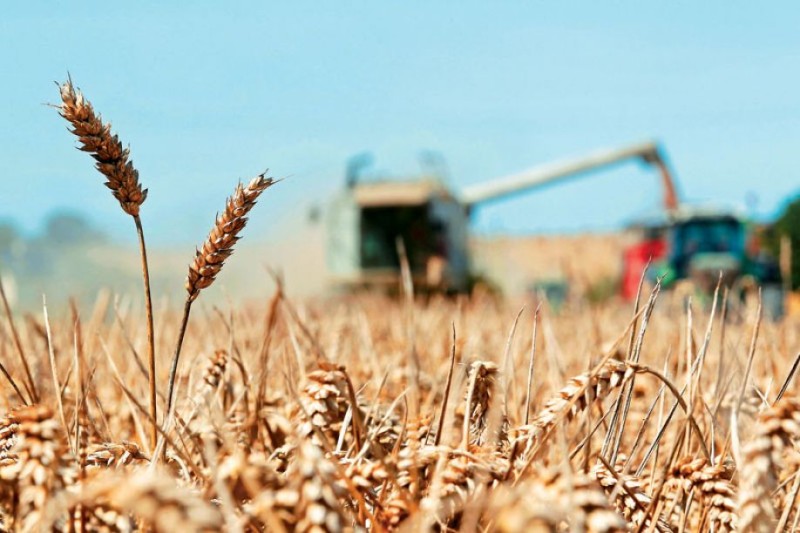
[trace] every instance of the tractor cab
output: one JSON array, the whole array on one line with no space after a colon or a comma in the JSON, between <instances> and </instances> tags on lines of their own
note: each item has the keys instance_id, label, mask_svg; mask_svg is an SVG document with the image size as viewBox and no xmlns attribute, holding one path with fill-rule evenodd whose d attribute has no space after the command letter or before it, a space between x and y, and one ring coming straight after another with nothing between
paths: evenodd
<instances>
[{"instance_id":1,"label":"tractor cab","mask_svg":"<svg viewBox=\"0 0 800 533\"><path fill-rule=\"evenodd\" d=\"M715 210L684 206L670 211L652 214L641 218L629 226L628 230L637 235L637 242L626 249L623 264L622 296L630 300L636 296L641 276L648 264L653 264L647 272L648 280L652 283L661 278L664 288L672 287L678 280L689 280L701 292L713 291L721 272L724 282L730 283L741 276L749 267L746 263L747 226L743 217L730 210Z\"/></svg>"},{"instance_id":2,"label":"tractor cab","mask_svg":"<svg viewBox=\"0 0 800 533\"><path fill-rule=\"evenodd\" d=\"M664 288L678 288L678 282L701 298L705 298L713 294L721 275L722 284L732 289L733 298L742 301L757 287L761 288L766 316L778 317L782 315L782 299L780 270L774 257L761 247L758 228L736 211L728 209L714 209L682 206L676 210L641 219L628 228L640 236L635 244L626 249L623 263L622 296L627 299L635 299L641 277L647 265L652 264L647 271L647 279L651 284L660 279Z\"/></svg>"},{"instance_id":3,"label":"tractor cab","mask_svg":"<svg viewBox=\"0 0 800 533\"><path fill-rule=\"evenodd\" d=\"M722 285L732 288L732 297L743 302L760 287L765 315L775 318L783 315L781 279L780 270L776 259L761 247L758 227L736 212L728 210L703 210L682 208L671 215L671 222L666 229L666 245L667 253L655 273L662 277L665 288L680 280L687 280L697 293L708 296L713 293L721 276Z\"/></svg>"},{"instance_id":4,"label":"tractor cab","mask_svg":"<svg viewBox=\"0 0 800 533\"><path fill-rule=\"evenodd\" d=\"M707 291L713 290L721 273L724 283L729 283L742 275L745 271L747 227L743 219L734 213L712 211L678 212L667 232L668 246L668 273L665 283L678 279L689 279L696 283L700 289Z\"/></svg>"}]
</instances>

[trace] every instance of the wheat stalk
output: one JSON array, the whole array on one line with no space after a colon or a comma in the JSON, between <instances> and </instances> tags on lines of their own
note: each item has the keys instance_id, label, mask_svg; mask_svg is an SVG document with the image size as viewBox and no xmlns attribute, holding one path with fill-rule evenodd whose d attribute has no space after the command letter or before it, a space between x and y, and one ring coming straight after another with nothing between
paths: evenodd
<instances>
[{"instance_id":1,"label":"wheat stalk","mask_svg":"<svg viewBox=\"0 0 800 533\"><path fill-rule=\"evenodd\" d=\"M170 371L167 398L167 416L171 415L175 380L180 354L192 304L203 290L212 284L224 265L225 260L232 254L240 233L247 223L247 215L254 206L261 193L276 182L272 177L265 177L266 171L252 180L244 187L240 182L232 195L228 198L224 212L216 217L216 221L206 240L200 248L196 250L195 257L190 265L185 286L187 293L178 339Z\"/></svg>"},{"instance_id":2,"label":"wheat stalk","mask_svg":"<svg viewBox=\"0 0 800 533\"><path fill-rule=\"evenodd\" d=\"M139 174L129 159L129 148L124 148L117 135L112 133L110 124L104 123L91 104L73 84L70 78L59 87L62 103L59 109L60 115L72 125L71 132L77 136L81 145L80 149L91 154L96 161L95 168L107 178L105 184L119 202L122 209L133 218L140 247L147 323L148 327L149 393L151 425L151 446L155 448L157 437L157 410L156 387L155 343L153 311L147 251L140 215L140 209L147 197L147 189L143 189L139 181Z\"/></svg>"},{"instance_id":3,"label":"wheat stalk","mask_svg":"<svg viewBox=\"0 0 800 533\"><path fill-rule=\"evenodd\" d=\"M209 359L203 373L201 382L198 385L195 394L196 403L208 402L217 390L224 376L228 363L228 354L226 350L220 349L215 351L214 356Z\"/></svg>"},{"instance_id":4,"label":"wheat stalk","mask_svg":"<svg viewBox=\"0 0 800 533\"><path fill-rule=\"evenodd\" d=\"M84 506L90 509L99 507L114 510L120 515L132 518L138 526L135 531L169 531L196 532L219 531L222 524L221 513L192 488L180 486L169 476L159 471L140 470L124 476L115 471L105 471L96 476L74 493L70 493L54 507L54 511L62 511L80 506ZM47 531L54 525L45 520L40 523L40 531Z\"/></svg>"},{"instance_id":5,"label":"wheat stalk","mask_svg":"<svg viewBox=\"0 0 800 533\"><path fill-rule=\"evenodd\" d=\"M488 425L488 415L491 402L495 393L497 377L499 370L495 363L484 361L475 361L470 365L468 373L468 381L465 402L461 448L466 449L472 440L473 434L479 442L481 435Z\"/></svg>"},{"instance_id":6,"label":"wheat stalk","mask_svg":"<svg viewBox=\"0 0 800 533\"><path fill-rule=\"evenodd\" d=\"M587 372L574 376L568 380L567 384L548 400L530 424L516 427L517 437L517 445L522 445L524 449L523 457L528 457L527 461L531 460L531 454L535 449L563 419L570 420L582 412L595 401L604 399L610 392L623 384L629 371L628 366L624 363L610 358L600 368L593 372Z\"/></svg>"},{"instance_id":7,"label":"wheat stalk","mask_svg":"<svg viewBox=\"0 0 800 533\"><path fill-rule=\"evenodd\" d=\"M611 469L602 456L598 456L599 462L591 469L591 474L598 482L603 489L613 500L614 505L624 517L630 521L632 525L637 526L644 524L660 532L667 532L671 531L670 527L659 519L651 520L647 512L650 507L652 499L644 490L639 479L634 475L627 474L619 468ZM624 462L625 457L621 455L617 457L620 465Z\"/></svg>"},{"instance_id":8,"label":"wheat stalk","mask_svg":"<svg viewBox=\"0 0 800 533\"><path fill-rule=\"evenodd\" d=\"M38 402L39 400L35 382L32 377L31 370L16 327L13 318L10 305L2 282L0 279L0 296L14 342L27 379L23 384L30 399L26 399L9 372L0 362L0 370L23 402L27 405Z\"/></svg>"},{"instance_id":9,"label":"wheat stalk","mask_svg":"<svg viewBox=\"0 0 800 533\"><path fill-rule=\"evenodd\" d=\"M484 514L492 520L492 525L487 530L508 533L519 531L551 532L558 531L582 531L594 533L626 532L626 522L609 501L600 484L585 474L576 472L568 476L555 471L539 472L515 486L506 485L489 492L488 511Z\"/></svg>"},{"instance_id":10,"label":"wheat stalk","mask_svg":"<svg viewBox=\"0 0 800 533\"><path fill-rule=\"evenodd\" d=\"M76 481L74 458L70 453L63 433L59 432L60 425L49 408L36 403L13 411L0 420L0 482L10 485L17 501L14 530L25 531L38 531L37 527L48 503L54 495Z\"/></svg>"}]
</instances>

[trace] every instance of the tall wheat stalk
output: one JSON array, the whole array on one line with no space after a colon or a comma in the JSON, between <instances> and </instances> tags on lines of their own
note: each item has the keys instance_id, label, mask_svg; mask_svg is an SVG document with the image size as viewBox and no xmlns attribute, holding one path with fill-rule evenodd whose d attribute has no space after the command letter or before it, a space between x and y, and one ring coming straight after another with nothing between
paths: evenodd
<instances>
[{"instance_id":1,"label":"tall wheat stalk","mask_svg":"<svg viewBox=\"0 0 800 533\"><path fill-rule=\"evenodd\" d=\"M190 265L186 282L187 297L169 377L167 400L167 419L172 413L174 387L180 355L192 305L203 289L211 285L222 268L226 259L232 254L235 243L240 239L239 234L246 224L247 220L246 216L253 207L260 194L276 181L272 178L265 177L266 173L262 173L244 186L239 182L233 195L228 198L224 212L216 218L215 224L201 248L196 250L195 258Z\"/></svg>"},{"instance_id":2,"label":"tall wheat stalk","mask_svg":"<svg viewBox=\"0 0 800 533\"><path fill-rule=\"evenodd\" d=\"M124 148L117 135L112 133L110 124L104 123L91 104L74 86L70 78L60 86L62 104L59 109L61 114L72 126L71 132L77 136L81 145L80 149L91 154L96 161L96 169L108 179L105 184L119 202L124 212L133 218L139 242L142 267L147 325L149 374L149 393L151 425L151 446L155 448L157 440L157 416L156 375L153 313L146 245L140 215L140 208L147 197L147 189L143 189L139 181L139 175L129 158L129 148Z\"/></svg>"}]
</instances>

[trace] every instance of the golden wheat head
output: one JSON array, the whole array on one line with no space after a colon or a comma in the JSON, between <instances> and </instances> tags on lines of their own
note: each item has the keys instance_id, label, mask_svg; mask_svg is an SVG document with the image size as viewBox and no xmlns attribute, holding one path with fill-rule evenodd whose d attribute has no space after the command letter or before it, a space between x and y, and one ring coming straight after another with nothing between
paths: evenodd
<instances>
[{"instance_id":1,"label":"golden wheat head","mask_svg":"<svg viewBox=\"0 0 800 533\"><path fill-rule=\"evenodd\" d=\"M190 300L194 300L199 294L201 290L211 285L222 268L226 259L233 253L234 244L239 240L239 234L246 224L247 220L246 216L255 204L259 195L276 181L272 178L265 178L264 172L244 186L240 183L232 196L228 198L225 210L222 214L217 216L215 224L201 248L197 250L194 260L190 265L186 285Z\"/></svg>"},{"instance_id":2,"label":"golden wheat head","mask_svg":"<svg viewBox=\"0 0 800 533\"><path fill-rule=\"evenodd\" d=\"M117 136L112 133L110 124L104 124L100 115L96 114L91 104L80 91L76 90L70 79L59 87L62 103L59 109L61 116L71 124L71 132L78 137L81 145L80 149L91 154L96 161L96 167L107 179L105 184L112 192L124 211L133 217L138 216L140 208L147 196L147 189L142 189L137 171L129 159L129 150L122 145Z\"/></svg>"}]
</instances>

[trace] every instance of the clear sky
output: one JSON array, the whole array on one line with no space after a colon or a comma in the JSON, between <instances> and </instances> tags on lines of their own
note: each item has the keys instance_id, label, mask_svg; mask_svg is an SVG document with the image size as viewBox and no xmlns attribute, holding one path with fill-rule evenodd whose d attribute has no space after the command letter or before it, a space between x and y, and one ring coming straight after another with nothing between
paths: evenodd
<instances>
[{"instance_id":1,"label":"clear sky","mask_svg":"<svg viewBox=\"0 0 800 533\"><path fill-rule=\"evenodd\" d=\"M55 82L68 73L131 148L134 162L151 194L142 212L150 240L158 245L201 241L234 184L269 167L275 175L291 177L269 192L250 230L266 237L284 235L313 202L322 205L342 185L345 159L366 149L374 152L378 167L396 175L416 171L421 150L435 150L445 156L454 188L510 173L556 158L646 138L659 138L665 145L685 198L743 204L748 195L758 200L750 205L761 216L775 213L784 198L800 191L800 11L794 2L394 2L125 2L11 2L0 19L0 110L0 217L15 219L26 232L35 232L48 211L79 208L119 239L134 240L131 225L92 168L90 158L79 152L56 111L43 105L59 101ZM528 232L610 228L659 205L660 192L655 175L634 164L478 210L474 228L481 232Z\"/></svg>"}]
</instances>

